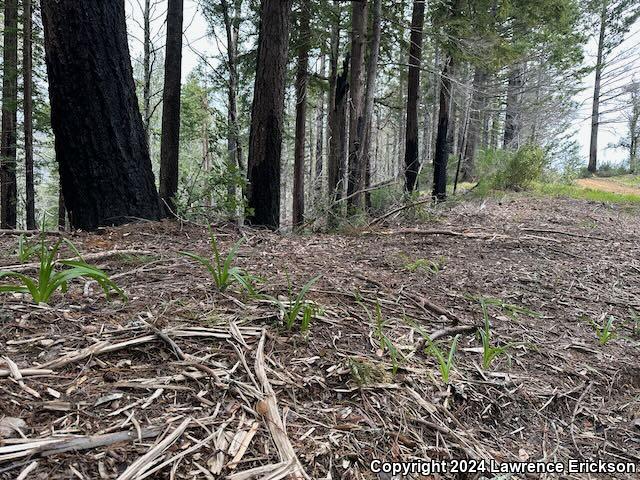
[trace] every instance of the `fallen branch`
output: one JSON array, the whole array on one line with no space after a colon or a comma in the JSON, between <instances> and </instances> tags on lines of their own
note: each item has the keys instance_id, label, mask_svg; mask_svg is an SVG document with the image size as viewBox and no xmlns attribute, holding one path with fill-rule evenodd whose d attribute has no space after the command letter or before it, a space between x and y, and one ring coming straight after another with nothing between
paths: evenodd
<instances>
[{"instance_id":1,"label":"fallen branch","mask_svg":"<svg viewBox=\"0 0 640 480\"><path fill-rule=\"evenodd\" d=\"M261 384L265 398L261 400L257 409L264 419L278 452L280 459L287 464L292 463L292 467L285 467L288 475L294 479L305 479L310 480L310 478L305 472L296 454L289 438L288 438L284 424L280 415L275 394L266 374L264 351L266 336L266 330L264 330L256 352L255 367L255 371L256 377Z\"/></svg>"},{"instance_id":2,"label":"fallen branch","mask_svg":"<svg viewBox=\"0 0 640 480\"><path fill-rule=\"evenodd\" d=\"M8 229L0 229L0 235L40 235L42 234L54 236L61 236L65 232L57 231L28 230Z\"/></svg>"},{"instance_id":3,"label":"fallen branch","mask_svg":"<svg viewBox=\"0 0 640 480\"><path fill-rule=\"evenodd\" d=\"M150 467L155 459L157 458L179 439L188 427L191 422L191 418L187 418L158 444L153 447L145 454L128 467L116 480L131 480Z\"/></svg>"},{"instance_id":4,"label":"fallen branch","mask_svg":"<svg viewBox=\"0 0 640 480\"><path fill-rule=\"evenodd\" d=\"M429 198L401 206L371 221L368 225L369 226L375 225L383 220L400 212L407 209L424 204L433 202L433 200L430 196Z\"/></svg>"},{"instance_id":5,"label":"fallen branch","mask_svg":"<svg viewBox=\"0 0 640 480\"><path fill-rule=\"evenodd\" d=\"M0 463L26 457L44 457L67 452L85 450L111 445L121 442L129 442L141 439L156 437L163 431L160 427L154 427L152 428L143 428L139 432L135 430L111 433L100 435L77 437L70 437L64 438L54 437L39 439L24 443L0 447Z\"/></svg>"},{"instance_id":6,"label":"fallen branch","mask_svg":"<svg viewBox=\"0 0 640 480\"><path fill-rule=\"evenodd\" d=\"M482 327L475 325L467 325L465 326L459 326L441 329L437 330L430 334L429 335L430 342L434 342L442 338L453 336L460 334L476 332L475 331ZM418 342L415 351L421 351L425 348L427 343L427 339L423 339Z\"/></svg>"},{"instance_id":7,"label":"fallen branch","mask_svg":"<svg viewBox=\"0 0 640 480\"><path fill-rule=\"evenodd\" d=\"M541 229L527 228L523 228L519 230L523 232L542 233L546 233L555 234L573 237L589 239L592 240L607 241L611 240L601 237L591 236L557 230L551 229Z\"/></svg>"},{"instance_id":8,"label":"fallen branch","mask_svg":"<svg viewBox=\"0 0 640 480\"><path fill-rule=\"evenodd\" d=\"M49 369L29 368L24 369L17 369L22 377L44 375L50 375L54 373L54 371ZM6 378L11 376L11 371L7 369L0 369L0 378Z\"/></svg>"}]
</instances>

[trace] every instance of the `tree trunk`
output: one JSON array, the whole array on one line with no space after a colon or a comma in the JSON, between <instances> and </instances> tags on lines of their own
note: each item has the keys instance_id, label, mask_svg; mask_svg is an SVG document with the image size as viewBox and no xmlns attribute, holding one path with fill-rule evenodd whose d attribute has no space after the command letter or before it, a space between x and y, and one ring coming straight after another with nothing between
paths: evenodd
<instances>
[{"instance_id":1,"label":"tree trunk","mask_svg":"<svg viewBox=\"0 0 640 480\"><path fill-rule=\"evenodd\" d=\"M314 176L315 178L315 188L316 200L322 191L323 161L324 151L324 144L325 140L324 135L325 98L324 91L322 91L319 96L315 120L316 134L316 138L315 155L316 159ZM320 60L320 74L325 77L325 56L323 53Z\"/></svg>"},{"instance_id":2,"label":"tree trunk","mask_svg":"<svg viewBox=\"0 0 640 480\"><path fill-rule=\"evenodd\" d=\"M150 147L150 140L151 104L151 85L152 77L151 54L151 0L145 0L143 15L143 33L144 37L143 44L143 73L144 77L143 82L143 120L146 139Z\"/></svg>"},{"instance_id":3,"label":"tree trunk","mask_svg":"<svg viewBox=\"0 0 640 480\"><path fill-rule=\"evenodd\" d=\"M364 82L363 75L365 59L365 52L367 21L367 1L352 1L351 69L350 76L350 93L349 146L348 166L347 203L349 208L357 210L364 208L364 197L362 191L365 185L366 165L361 154L361 145L363 140L364 124L363 108L364 104Z\"/></svg>"},{"instance_id":4,"label":"tree trunk","mask_svg":"<svg viewBox=\"0 0 640 480\"><path fill-rule=\"evenodd\" d=\"M155 186L142 120L137 102L126 33L124 2L79 2L75 0L43 0L42 7L53 129L56 139L56 151L65 202L72 226L91 230L100 226L122 224L134 217L155 220L160 217L161 210Z\"/></svg>"},{"instance_id":5,"label":"tree trunk","mask_svg":"<svg viewBox=\"0 0 640 480\"><path fill-rule=\"evenodd\" d=\"M330 204L342 198L343 192L343 183L345 159L346 119L347 98L349 86L348 82L349 68L349 58L344 58L342 72L338 74L340 39L340 22L341 10L338 2L334 0L334 7L337 18L332 26L330 60L330 79L328 109L329 108L327 129L329 137L328 170L327 174L328 196ZM334 205L333 212L337 211L338 207ZM330 216L331 222L334 216Z\"/></svg>"},{"instance_id":6,"label":"tree trunk","mask_svg":"<svg viewBox=\"0 0 640 480\"><path fill-rule=\"evenodd\" d=\"M33 100L32 61L32 5L31 0L23 0L23 64L24 102L23 106L24 110L24 133L25 155L25 186L26 208L26 226L28 230L33 230L37 228L35 216L35 198L34 175L33 142Z\"/></svg>"},{"instance_id":7,"label":"tree trunk","mask_svg":"<svg viewBox=\"0 0 640 480\"><path fill-rule=\"evenodd\" d=\"M595 72L595 79L593 99L591 123L590 152L588 167L588 172L595 173L597 169L597 164L598 144L599 116L601 81L604 58L604 47L607 24L607 12L608 0L602 0L602 7L600 21L600 29L598 41L597 60Z\"/></svg>"},{"instance_id":8,"label":"tree trunk","mask_svg":"<svg viewBox=\"0 0 640 480\"><path fill-rule=\"evenodd\" d=\"M520 123L519 101L522 88L523 78L522 80L523 73L521 65L517 65L510 69L507 92L507 98L503 144L504 149L512 148L517 149L519 145L519 139L521 126Z\"/></svg>"},{"instance_id":9,"label":"tree trunk","mask_svg":"<svg viewBox=\"0 0 640 480\"><path fill-rule=\"evenodd\" d=\"M295 227L304 224L304 179L306 119L307 107L308 66L309 62L310 38L310 6L304 0L300 4L298 51L296 85L296 113L294 159L292 220Z\"/></svg>"},{"instance_id":10,"label":"tree trunk","mask_svg":"<svg viewBox=\"0 0 640 480\"><path fill-rule=\"evenodd\" d=\"M446 199L447 176L447 167L449 152L449 145L447 139L448 135L451 97L451 82L450 73L454 68L454 60L450 57L445 63L441 78L439 101L439 106L438 125L434 163L433 197L437 202Z\"/></svg>"},{"instance_id":11,"label":"tree trunk","mask_svg":"<svg viewBox=\"0 0 640 480\"><path fill-rule=\"evenodd\" d=\"M58 196L58 228L61 232L66 230L66 211L62 189L61 183L59 181Z\"/></svg>"},{"instance_id":12,"label":"tree trunk","mask_svg":"<svg viewBox=\"0 0 640 480\"><path fill-rule=\"evenodd\" d=\"M285 86L288 47L291 0L262 0L260 29L250 135L248 167L249 191L249 206L252 210L249 220L254 225L260 225L275 229L280 225L280 194L281 164Z\"/></svg>"},{"instance_id":13,"label":"tree trunk","mask_svg":"<svg viewBox=\"0 0 640 480\"><path fill-rule=\"evenodd\" d=\"M486 101L487 97L484 91L488 75L481 68L476 68L474 74L472 90L472 97L470 107L470 112L464 151L461 172L461 181L469 181L473 177L475 157L480 137L482 113L486 110L487 103Z\"/></svg>"},{"instance_id":14,"label":"tree trunk","mask_svg":"<svg viewBox=\"0 0 640 480\"><path fill-rule=\"evenodd\" d=\"M164 205L165 215L170 216L177 215L176 198L178 188L180 132L180 110L182 55L183 0L169 0L167 10L167 28L162 124L161 154L160 165L160 184L159 193Z\"/></svg>"},{"instance_id":15,"label":"tree trunk","mask_svg":"<svg viewBox=\"0 0 640 480\"><path fill-rule=\"evenodd\" d=\"M238 121L237 94L238 90L238 40L240 24L240 12L242 0L236 0L234 8L233 20L231 17L229 4L227 0L221 0L225 29L227 40L227 57L229 78L227 95L228 99L227 122L227 148L228 154L229 170L233 171L237 170L244 173L244 168L242 160L242 146L240 140L240 127ZM237 194L235 185L229 185L229 196L235 199Z\"/></svg>"},{"instance_id":16,"label":"tree trunk","mask_svg":"<svg viewBox=\"0 0 640 480\"><path fill-rule=\"evenodd\" d=\"M421 0L415 0L413 6L410 41L408 78L407 101L405 163L405 188L407 192L413 192L416 187L418 174L420 167L420 161L418 155L418 113L420 78L420 73L422 50L424 16L425 2Z\"/></svg>"},{"instance_id":17,"label":"tree trunk","mask_svg":"<svg viewBox=\"0 0 640 480\"><path fill-rule=\"evenodd\" d=\"M373 0L373 8L372 29L369 50L369 57L367 63L367 80L363 112L362 139L358 154L365 166L365 182L364 187L368 189L371 185L371 139L373 128L373 115L375 95L377 83L378 60L379 56L381 39L381 27L382 5L381 0ZM370 192L365 192L365 203L368 210L371 206L370 197Z\"/></svg>"},{"instance_id":18,"label":"tree trunk","mask_svg":"<svg viewBox=\"0 0 640 480\"><path fill-rule=\"evenodd\" d=\"M17 58L18 52L17 43L18 23L17 0L5 0L4 9L3 75L2 104L2 120L0 144L0 222L1 228L17 228L17 189L16 174L17 152L16 148L17 138L17 85L18 71Z\"/></svg>"}]
</instances>

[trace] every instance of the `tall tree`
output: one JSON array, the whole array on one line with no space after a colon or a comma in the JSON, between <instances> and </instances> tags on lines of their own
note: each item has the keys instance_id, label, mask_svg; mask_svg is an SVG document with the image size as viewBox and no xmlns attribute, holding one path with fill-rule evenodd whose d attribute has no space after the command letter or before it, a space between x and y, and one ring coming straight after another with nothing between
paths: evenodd
<instances>
[{"instance_id":1,"label":"tall tree","mask_svg":"<svg viewBox=\"0 0 640 480\"><path fill-rule=\"evenodd\" d=\"M339 72L341 17L341 6L338 1L334 0L330 41L330 69L327 126L327 133L329 137L329 146L327 168L327 187L329 200L332 204L343 197L343 184L346 162L346 138L347 101L349 86L348 82L349 74L349 56L343 59L342 72ZM332 211L337 211L337 205L333 205ZM329 220L333 222L334 218L331 214Z\"/></svg>"},{"instance_id":2,"label":"tall tree","mask_svg":"<svg viewBox=\"0 0 640 480\"><path fill-rule=\"evenodd\" d=\"M595 68L595 79L593 87L593 100L591 116L591 142L589 146L589 171L594 173L598 166L598 130L600 126L600 108L602 101L602 77L607 64L607 56L624 40L624 36L640 15L640 4L635 0L593 0L591 6L599 17L598 50Z\"/></svg>"},{"instance_id":3,"label":"tall tree","mask_svg":"<svg viewBox=\"0 0 640 480\"><path fill-rule=\"evenodd\" d=\"M23 91L24 99L23 103L24 115L24 137L25 159L25 187L26 209L26 223L27 229L36 229L35 208L34 169L33 146L33 111L32 48L32 4L31 0L23 0L23 63L22 67L23 73Z\"/></svg>"},{"instance_id":4,"label":"tall tree","mask_svg":"<svg viewBox=\"0 0 640 480\"><path fill-rule=\"evenodd\" d=\"M2 114L0 147L0 225L4 228L16 228L17 220L17 191L16 172L17 152L16 148L17 136L17 106L18 102L17 95L18 63L17 65L18 47L18 0L6 0L4 6L3 65Z\"/></svg>"},{"instance_id":5,"label":"tall tree","mask_svg":"<svg viewBox=\"0 0 640 480\"><path fill-rule=\"evenodd\" d=\"M418 112L421 64L425 5L425 0L414 0L411 25L409 56L407 104L405 162L405 188L407 192L413 192L416 187L418 173L420 168L420 161L418 157Z\"/></svg>"},{"instance_id":6,"label":"tall tree","mask_svg":"<svg viewBox=\"0 0 640 480\"><path fill-rule=\"evenodd\" d=\"M378 63L381 41L381 32L382 0L373 0L372 9L371 35L369 47L369 54L367 62L367 77L362 116L362 121L359 127L359 134L362 138L359 146L358 155L364 164L365 172L365 180L364 187L369 188L371 179L371 140L373 125L373 117L374 103L377 84L378 67ZM370 192L365 192L366 203L366 207L370 209Z\"/></svg>"},{"instance_id":7,"label":"tall tree","mask_svg":"<svg viewBox=\"0 0 640 480\"><path fill-rule=\"evenodd\" d=\"M301 226L304 220L304 173L305 145L307 102L308 73L310 42L310 7L306 1L301 1L300 6L298 32L297 70L296 79L296 113L294 159L293 198L293 226Z\"/></svg>"},{"instance_id":8,"label":"tall tree","mask_svg":"<svg viewBox=\"0 0 640 480\"><path fill-rule=\"evenodd\" d=\"M161 154L160 165L160 182L159 191L161 199L164 203L166 215L176 215L176 197L178 189L179 165L181 79L182 63L182 37L183 15L183 0L169 0L167 10L167 29L162 124Z\"/></svg>"},{"instance_id":9,"label":"tall tree","mask_svg":"<svg viewBox=\"0 0 640 480\"><path fill-rule=\"evenodd\" d=\"M446 199L447 171L448 157L450 153L448 140L449 124L451 105L451 95L452 85L450 72L454 69L454 58L450 57L445 60L445 65L441 74L439 100L439 107L437 131L434 161L433 199L437 200L442 200Z\"/></svg>"},{"instance_id":10,"label":"tall tree","mask_svg":"<svg viewBox=\"0 0 640 480\"><path fill-rule=\"evenodd\" d=\"M487 108L487 95L485 91L488 75L481 67L476 67L473 78L469 118L467 131L462 160L461 177L462 181L468 181L472 179L474 168L474 161L480 138L482 123L482 116Z\"/></svg>"},{"instance_id":11,"label":"tall tree","mask_svg":"<svg viewBox=\"0 0 640 480\"><path fill-rule=\"evenodd\" d=\"M438 120L434 158L433 187L432 197L437 201L444 200L446 196L448 158L450 153L450 145L448 141L450 130L450 119L452 111L452 75L455 69L457 59L460 55L458 43L462 37L461 6L463 0L453 0L452 3L444 3L432 9L433 25L443 31L443 38L441 42L443 59L443 68L440 76Z\"/></svg>"},{"instance_id":12,"label":"tall tree","mask_svg":"<svg viewBox=\"0 0 640 480\"><path fill-rule=\"evenodd\" d=\"M352 29L351 40L350 103L349 132L349 154L348 158L349 166L347 190L348 204L352 209L364 209L364 196L363 192L365 184L366 166L363 155L361 155L361 144L363 140L364 122L363 110L364 98L364 76L368 2L353 0L352 4L351 25Z\"/></svg>"},{"instance_id":13,"label":"tall tree","mask_svg":"<svg viewBox=\"0 0 640 480\"><path fill-rule=\"evenodd\" d=\"M238 42L240 29L242 0L234 0L233 17L231 14L231 6L227 0L220 0L227 42L227 54L228 74L227 97L228 101L227 114L227 145L229 169L235 171L235 170L244 171L242 156L242 145L240 139L240 127L238 119L238 104L237 100L238 90L238 57L239 51ZM230 187L230 193L235 199L236 191L235 184Z\"/></svg>"},{"instance_id":14,"label":"tall tree","mask_svg":"<svg viewBox=\"0 0 640 480\"><path fill-rule=\"evenodd\" d=\"M517 64L510 69L508 79L507 94L505 114L505 123L503 141L503 148L506 149L510 148L517 149L519 145L519 141L521 126L520 98L524 79L521 65Z\"/></svg>"},{"instance_id":15,"label":"tall tree","mask_svg":"<svg viewBox=\"0 0 640 480\"><path fill-rule=\"evenodd\" d=\"M132 218L159 219L161 211L152 172L142 120L137 102L126 33L124 2L79 2L75 0L42 0L42 7L53 132L55 136L55 145L65 203L72 226L90 230L100 226L125 223Z\"/></svg>"},{"instance_id":16,"label":"tall tree","mask_svg":"<svg viewBox=\"0 0 640 480\"><path fill-rule=\"evenodd\" d=\"M260 225L275 229L279 228L280 218L280 189L285 83L289 37L291 0L262 0L260 18L260 27L249 146L248 169L249 188L248 193L248 203L251 210L248 220L254 225Z\"/></svg>"}]
</instances>

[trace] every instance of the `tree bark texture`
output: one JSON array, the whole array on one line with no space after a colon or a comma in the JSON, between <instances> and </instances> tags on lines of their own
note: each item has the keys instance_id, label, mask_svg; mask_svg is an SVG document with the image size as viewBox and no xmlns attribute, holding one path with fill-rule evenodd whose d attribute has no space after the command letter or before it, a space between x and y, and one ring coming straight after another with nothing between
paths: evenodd
<instances>
[{"instance_id":1,"label":"tree bark texture","mask_svg":"<svg viewBox=\"0 0 640 480\"><path fill-rule=\"evenodd\" d=\"M102 2L80 2L76 0L43 0L42 6L47 64L55 146L65 203L72 226L91 230L100 226L122 224L133 218L158 219L161 212L153 176L143 124L136 97L126 32L124 1Z\"/></svg>"},{"instance_id":2,"label":"tree bark texture","mask_svg":"<svg viewBox=\"0 0 640 480\"><path fill-rule=\"evenodd\" d=\"M285 82L289 37L291 0L262 0L260 30L250 136L248 166L248 201L251 211L248 219L252 224L277 229L280 223L280 190Z\"/></svg>"},{"instance_id":3,"label":"tree bark texture","mask_svg":"<svg viewBox=\"0 0 640 480\"><path fill-rule=\"evenodd\" d=\"M166 216L176 215L176 197L178 189L179 169L180 123L181 80L182 66L182 37L183 15L183 0L169 0L167 10L167 28L162 124L160 171L160 186L159 191Z\"/></svg>"},{"instance_id":4,"label":"tree bark texture","mask_svg":"<svg viewBox=\"0 0 640 480\"><path fill-rule=\"evenodd\" d=\"M407 192L413 192L416 187L418 174L420 167L420 161L418 155L418 113L420 78L420 71L422 52L423 32L425 5L424 0L415 0L413 6L409 53L407 100L406 132L405 139L405 188Z\"/></svg>"},{"instance_id":5,"label":"tree bark texture","mask_svg":"<svg viewBox=\"0 0 640 480\"><path fill-rule=\"evenodd\" d=\"M17 0L5 0L4 7L3 62L2 111L0 149L0 222L1 228L17 228L17 189L16 174L17 152L16 148L17 138L17 114L18 92L17 88L18 70L17 60L18 52L18 4Z\"/></svg>"},{"instance_id":6,"label":"tree bark texture","mask_svg":"<svg viewBox=\"0 0 640 480\"><path fill-rule=\"evenodd\" d=\"M294 226L301 226L304 221L304 178L306 121L307 107L307 91L309 72L308 74L310 42L310 8L304 0L300 5L298 32L299 34L298 43L296 85L296 112L294 160L293 197L292 214Z\"/></svg>"},{"instance_id":7,"label":"tree bark texture","mask_svg":"<svg viewBox=\"0 0 640 480\"><path fill-rule=\"evenodd\" d=\"M365 185L366 165L363 157L360 153L363 139L364 125L363 109L364 105L364 71L368 5L366 1L352 1L352 28L351 43L350 100L348 174L347 194L348 198L347 203L351 209L356 210L364 208L364 196L362 192Z\"/></svg>"}]
</instances>

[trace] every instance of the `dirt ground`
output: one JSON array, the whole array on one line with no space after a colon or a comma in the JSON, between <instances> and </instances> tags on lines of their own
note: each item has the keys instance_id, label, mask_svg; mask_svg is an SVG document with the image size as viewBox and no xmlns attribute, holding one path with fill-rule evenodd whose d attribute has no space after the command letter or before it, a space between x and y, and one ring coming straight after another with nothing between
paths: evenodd
<instances>
[{"instance_id":1,"label":"dirt ground","mask_svg":"<svg viewBox=\"0 0 640 480\"><path fill-rule=\"evenodd\" d=\"M30 304L27 298L0 296L0 418L5 417L5 440L0 439L0 479L257 478L368 479L393 477L369 471L370 461L471 460L568 462L574 460L628 462L640 468L640 218L637 210L591 202L512 195L500 199L474 200L423 212L414 221L392 217L386 223L340 234L284 235L227 227L215 229L224 253L238 237L245 237L236 264L262 279L254 297L235 285L220 293L204 269L178 252L208 253L207 230L190 224L144 223L70 237L84 255L99 254L96 260L128 294L128 301L106 299L97 285L74 281L66 295L57 294L49 306ZM284 329L280 305L269 298L292 298L313 277L321 275L305 298L318 306L308 334ZM450 473L406 477L411 478L640 478L632 473L497 476L492 473ZM448 386L433 355L426 350L423 334L438 338L445 356L456 332L461 332ZM479 326L483 325L482 303L490 321L490 345L503 351L485 368ZM16 236L0 236L0 264L15 265ZM602 344L597 335L613 316L614 338ZM8 418L19 419L19 434L6 428Z\"/></svg>"},{"instance_id":2,"label":"dirt ground","mask_svg":"<svg viewBox=\"0 0 640 480\"><path fill-rule=\"evenodd\" d=\"M640 188L637 188L630 185L626 185L611 179L603 178L585 178L576 180L576 183L582 187L597 190L614 193L632 195L640 195Z\"/></svg>"}]
</instances>

